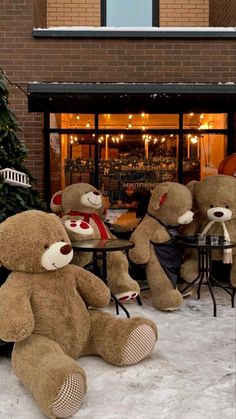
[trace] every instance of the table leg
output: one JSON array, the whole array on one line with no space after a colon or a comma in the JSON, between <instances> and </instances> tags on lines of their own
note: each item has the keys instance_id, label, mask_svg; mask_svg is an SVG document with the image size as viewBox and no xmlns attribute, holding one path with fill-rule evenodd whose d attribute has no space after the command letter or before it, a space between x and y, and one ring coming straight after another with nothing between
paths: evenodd
<instances>
[{"instance_id":1,"label":"table leg","mask_svg":"<svg viewBox=\"0 0 236 419\"><path fill-rule=\"evenodd\" d=\"M200 249L199 252L201 255L201 267L202 271L206 274L206 284L208 287L212 298L213 304L213 314L215 318L217 315L217 308L216 301L212 285L211 286L212 270L212 264L211 249ZM203 280L199 283L198 292L198 296L200 299L200 290Z\"/></svg>"},{"instance_id":2,"label":"table leg","mask_svg":"<svg viewBox=\"0 0 236 419\"><path fill-rule=\"evenodd\" d=\"M209 278L213 284L213 286L215 282L219 287L223 289L231 296L231 300L232 308L234 308L234 302L236 290L236 288L232 286L226 286L220 282L219 282L212 274L210 278ZM230 291L231 289L232 291L232 292Z\"/></svg>"},{"instance_id":3,"label":"table leg","mask_svg":"<svg viewBox=\"0 0 236 419\"><path fill-rule=\"evenodd\" d=\"M115 303L116 307L116 313L118 316L119 312L119 307L125 312L127 317L130 318L130 315L128 311L115 295L111 292L111 296ZM107 263L106 252L102 252L102 279L106 284L107 282Z\"/></svg>"}]
</instances>

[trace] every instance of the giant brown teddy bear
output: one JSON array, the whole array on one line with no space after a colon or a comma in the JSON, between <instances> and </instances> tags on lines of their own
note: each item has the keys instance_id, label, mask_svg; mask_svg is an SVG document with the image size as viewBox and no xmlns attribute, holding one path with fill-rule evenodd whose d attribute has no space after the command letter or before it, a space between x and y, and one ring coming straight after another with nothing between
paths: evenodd
<instances>
[{"instance_id":1,"label":"giant brown teddy bear","mask_svg":"<svg viewBox=\"0 0 236 419\"><path fill-rule=\"evenodd\" d=\"M62 216L62 221L72 242L76 240L93 238L96 239L103 239L116 238L110 231L104 222L105 207L103 198L99 191L92 185L85 183L78 183L67 186L63 191L59 191L52 196L51 203L51 207L52 211ZM107 252L107 282L110 289L115 296L121 301L126 301L137 296L140 292L140 288L137 282L130 277L129 272L129 264L126 256L122 251ZM74 254L73 263L83 267L90 262L92 257L92 253L83 253L74 249Z\"/></svg>"},{"instance_id":2,"label":"giant brown teddy bear","mask_svg":"<svg viewBox=\"0 0 236 419\"><path fill-rule=\"evenodd\" d=\"M200 181L191 182L189 187L193 195L194 209L194 219L192 223L182 228L182 234L190 236L200 233L207 235L215 235L224 236L225 240L229 241L236 242L236 177L225 175L213 175L205 178ZM212 253L212 257L213 261L221 261L225 264L231 264L231 270L230 279L231 283L235 288L236 284L236 248L231 249L219 250L215 249ZM181 267L181 275L186 281L191 282L197 276L198 266L198 260L196 252L192 250L186 250L184 262Z\"/></svg>"},{"instance_id":3,"label":"giant brown teddy bear","mask_svg":"<svg viewBox=\"0 0 236 419\"><path fill-rule=\"evenodd\" d=\"M191 193L186 186L175 182L164 182L157 185L153 191L151 197L146 215L131 236L131 240L135 243L135 247L129 251L129 256L132 261L137 264L145 264L147 278L152 294L154 306L160 310L171 311L178 309L183 304L183 297L177 288L178 272L182 259L182 250L174 240L177 235L180 225L186 224L192 222L193 214L191 210L192 204L192 200Z\"/></svg>"},{"instance_id":4,"label":"giant brown teddy bear","mask_svg":"<svg viewBox=\"0 0 236 419\"><path fill-rule=\"evenodd\" d=\"M73 252L70 241L60 219L56 215L34 210L30 210L10 217L0 224L0 263L12 272L0 289L0 338L6 341L15 342L12 355L13 370L20 380L31 393L48 418L65 418L71 416L80 408L86 392L86 375L76 359L80 356L89 355L98 355L112 365L125 366L135 364L146 357L151 352L157 337L156 325L150 320L138 317L130 319L115 318L111 315L95 309L108 305L110 301L110 292L107 286L96 276L83 268L69 264L73 256Z\"/></svg>"}]
</instances>

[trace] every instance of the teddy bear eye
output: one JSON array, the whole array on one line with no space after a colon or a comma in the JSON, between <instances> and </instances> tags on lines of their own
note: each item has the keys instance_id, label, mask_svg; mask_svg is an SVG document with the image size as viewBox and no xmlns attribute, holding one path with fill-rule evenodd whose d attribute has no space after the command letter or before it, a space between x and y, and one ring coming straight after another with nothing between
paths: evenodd
<instances>
[{"instance_id":1,"label":"teddy bear eye","mask_svg":"<svg viewBox=\"0 0 236 419\"><path fill-rule=\"evenodd\" d=\"M44 249L48 249L49 247L49 245L48 244L44 244Z\"/></svg>"},{"instance_id":2,"label":"teddy bear eye","mask_svg":"<svg viewBox=\"0 0 236 419\"><path fill-rule=\"evenodd\" d=\"M211 204L210 207L211 208L213 208L215 206Z\"/></svg>"},{"instance_id":3,"label":"teddy bear eye","mask_svg":"<svg viewBox=\"0 0 236 419\"><path fill-rule=\"evenodd\" d=\"M229 205L225 205L225 208L229 208Z\"/></svg>"}]
</instances>

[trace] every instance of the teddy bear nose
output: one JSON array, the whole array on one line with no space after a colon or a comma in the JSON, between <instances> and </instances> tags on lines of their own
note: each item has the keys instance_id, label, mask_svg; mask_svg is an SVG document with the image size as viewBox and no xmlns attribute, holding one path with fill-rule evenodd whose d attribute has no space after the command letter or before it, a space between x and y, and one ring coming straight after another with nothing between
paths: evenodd
<instances>
[{"instance_id":1,"label":"teddy bear nose","mask_svg":"<svg viewBox=\"0 0 236 419\"><path fill-rule=\"evenodd\" d=\"M220 211L216 211L215 213L214 211L214 216L219 217L219 218L223 216L224 214L224 213Z\"/></svg>"},{"instance_id":2,"label":"teddy bear nose","mask_svg":"<svg viewBox=\"0 0 236 419\"><path fill-rule=\"evenodd\" d=\"M70 253L72 249L72 246L68 244L63 246L62 246L60 250L60 252L64 255L66 255Z\"/></svg>"},{"instance_id":3,"label":"teddy bear nose","mask_svg":"<svg viewBox=\"0 0 236 419\"><path fill-rule=\"evenodd\" d=\"M96 191L92 192L96 195L99 195L99 192Z\"/></svg>"}]
</instances>

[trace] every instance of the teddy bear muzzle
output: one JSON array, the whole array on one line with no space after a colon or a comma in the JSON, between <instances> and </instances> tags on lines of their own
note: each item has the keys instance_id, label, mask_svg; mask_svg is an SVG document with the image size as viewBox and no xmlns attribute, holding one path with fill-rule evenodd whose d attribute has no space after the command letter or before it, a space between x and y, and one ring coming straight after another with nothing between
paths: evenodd
<instances>
[{"instance_id":1,"label":"teddy bear muzzle","mask_svg":"<svg viewBox=\"0 0 236 419\"><path fill-rule=\"evenodd\" d=\"M41 265L47 270L55 270L63 267L69 264L71 261L73 257L73 250L70 244L65 244L65 242L56 242L51 245L44 253L41 259Z\"/></svg>"},{"instance_id":2,"label":"teddy bear muzzle","mask_svg":"<svg viewBox=\"0 0 236 419\"><path fill-rule=\"evenodd\" d=\"M232 212L230 209L222 207L214 207L207 210L207 216L210 221L227 221L231 219L232 217Z\"/></svg>"}]
</instances>

